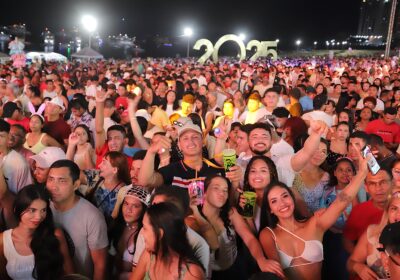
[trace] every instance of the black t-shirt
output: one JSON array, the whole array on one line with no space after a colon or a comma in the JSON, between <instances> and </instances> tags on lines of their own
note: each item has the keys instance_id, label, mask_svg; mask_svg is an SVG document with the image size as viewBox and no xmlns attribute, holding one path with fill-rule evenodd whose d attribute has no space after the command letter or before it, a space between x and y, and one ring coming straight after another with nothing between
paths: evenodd
<instances>
[{"instance_id":1,"label":"black t-shirt","mask_svg":"<svg viewBox=\"0 0 400 280\"><path fill-rule=\"evenodd\" d=\"M196 171L188 166L181 160L181 161L171 163L168 165L158 170L158 171L162 176L164 180L164 184L171 185L183 188L188 188L188 186L191 182L191 179L196 179ZM223 168L218 168L214 167L203 161L203 165L201 169L197 174L197 179L204 182L205 178L210 175L219 174L225 177L225 172ZM212 164L218 165L212 160Z\"/></svg>"}]
</instances>

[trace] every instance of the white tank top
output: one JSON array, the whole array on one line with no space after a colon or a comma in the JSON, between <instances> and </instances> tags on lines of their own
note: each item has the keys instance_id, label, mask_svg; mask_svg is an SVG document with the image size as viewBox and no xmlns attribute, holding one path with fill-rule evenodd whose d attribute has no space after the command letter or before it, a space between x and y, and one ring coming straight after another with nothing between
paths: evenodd
<instances>
[{"instance_id":1,"label":"white tank top","mask_svg":"<svg viewBox=\"0 0 400 280\"><path fill-rule=\"evenodd\" d=\"M4 255L7 261L6 270L8 275L14 280L36 280L31 276L34 268L34 255L24 256L20 255L16 250L13 243L11 235L12 233L12 229L3 232L3 245Z\"/></svg>"}]
</instances>

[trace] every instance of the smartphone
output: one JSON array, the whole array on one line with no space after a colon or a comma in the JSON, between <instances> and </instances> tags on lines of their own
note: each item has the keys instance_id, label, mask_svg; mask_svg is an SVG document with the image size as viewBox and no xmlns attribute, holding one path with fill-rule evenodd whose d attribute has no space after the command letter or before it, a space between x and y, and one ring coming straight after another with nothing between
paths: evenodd
<instances>
[{"instance_id":1,"label":"smartphone","mask_svg":"<svg viewBox=\"0 0 400 280\"><path fill-rule=\"evenodd\" d=\"M377 174L377 173L380 169L380 167L376 159L372 153L369 147L367 146L365 146L362 150L362 155L365 159L369 154L371 155L368 160L367 164L369 169L373 175Z\"/></svg>"}]
</instances>

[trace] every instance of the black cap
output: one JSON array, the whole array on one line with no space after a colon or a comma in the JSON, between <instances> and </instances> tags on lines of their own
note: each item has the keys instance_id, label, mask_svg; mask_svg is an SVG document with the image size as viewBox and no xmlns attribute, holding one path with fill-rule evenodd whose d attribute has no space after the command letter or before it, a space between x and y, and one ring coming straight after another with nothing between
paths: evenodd
<instances>
[{"instance_id":1,"label":"black cap","mask_svg":"<svg viewBox=\"0 0 400 280\"><path fill-rule=\"evenodd\" d=\"M400 222L390 224L386 225L381 234L379 238L379 243L383 244L384 249L396 248L400 247Z\"/></svg>"}]
</instances>

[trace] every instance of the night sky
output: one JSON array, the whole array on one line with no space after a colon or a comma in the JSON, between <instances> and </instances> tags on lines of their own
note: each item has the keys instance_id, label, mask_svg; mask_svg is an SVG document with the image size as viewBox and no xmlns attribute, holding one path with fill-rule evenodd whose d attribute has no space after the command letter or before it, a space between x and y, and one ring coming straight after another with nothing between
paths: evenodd
<instances>
[{"instance_id":1,"label":"night sky","mask_svg":"<svg viewBox=\"0 0 400 280\"><path fill-rule=\"evenodd\" d=\"M54 33L62 28L68 29L74 26L80 26L81 16L89 13L95 15L99 20L99 31L102 36L123 33L140 38L157 34L164 36L176 37L182 34L184 26L190 26L194 31L194 39L207 38L214 41L224 34L233 33L238 34L242 32L247 35L247 39L270 40L280 39L282 45L287 44L292 44L297 38L301 38L305 44L311 45L314 40L326 40L334 38L344 40L348 35L356 33L359 13L360 0L283 0L243 1L175 0L171 1L131 0L99 0L95 1L75 0L64 1L60 0L16 1L8 0L3 3L2 15L0 19L0 24L7 25L18 22L26 23L27 27L31 32L30 40L36 41L44 27L49 27Z\"/></svg>"}]
</instances>

